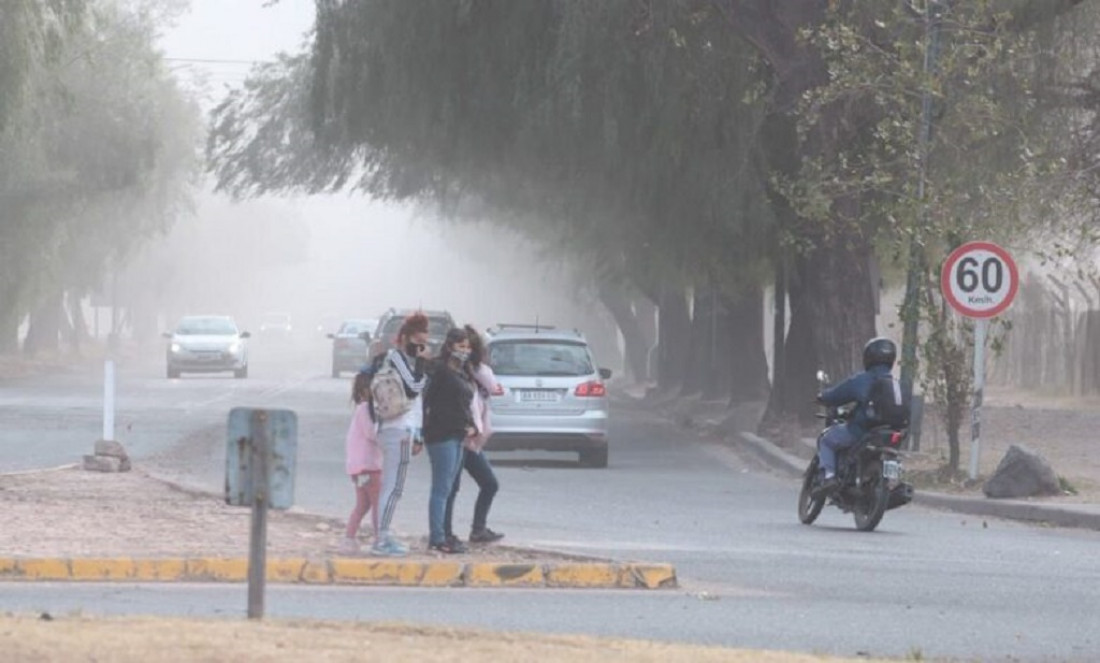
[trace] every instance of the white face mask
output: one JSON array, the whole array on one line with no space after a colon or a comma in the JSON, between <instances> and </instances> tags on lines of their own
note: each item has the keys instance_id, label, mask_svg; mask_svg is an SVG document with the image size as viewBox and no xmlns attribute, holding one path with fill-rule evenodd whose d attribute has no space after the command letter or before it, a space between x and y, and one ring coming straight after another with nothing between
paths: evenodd
<instances>
[{"instance_id":1,"label":"white face mask","mask_svg":"<svg viewBox=\"0 0 1100 663\"><path fill-rule=\"evenodd\" d=\"M465 363L469 359L470 353L469 351L452 350L451 357L456 360L460 363Z\"/></svg>"}]
</instances>

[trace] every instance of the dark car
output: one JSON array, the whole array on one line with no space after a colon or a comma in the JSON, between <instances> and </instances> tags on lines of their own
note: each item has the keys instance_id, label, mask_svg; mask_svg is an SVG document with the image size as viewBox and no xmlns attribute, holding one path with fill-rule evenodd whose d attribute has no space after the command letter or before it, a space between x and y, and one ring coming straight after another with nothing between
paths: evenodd
<instances>
[{"instance_id":1,"label":"dark car","mask_svg":"<svg viewBox=\"0 0 1100 663\"><path fill-rule=\"evenodd\" d=\"M410 315L417 313L417 309L397 309L391 308L381 316L370 345L369 355L373 357L392 347L403 322ZM446 311L420 311L428 317L429 323L429 351L432 356L437 354L448 332L456 325L450 313Z\"/></svg>"},{"instance_id":2,"label":"dark car","mask_svg":"<svg viewBox=\"0 0 1100 663\"><path fill-rule=\"evenodd\" d=\"M343 321L335 333L326 336L333 340L332 351L332 377L337 378L344 371L358 371L368 360L367 351L370 337L377 326L377 321L372 319L353 319Z\"/></svg>"}]
</instances>

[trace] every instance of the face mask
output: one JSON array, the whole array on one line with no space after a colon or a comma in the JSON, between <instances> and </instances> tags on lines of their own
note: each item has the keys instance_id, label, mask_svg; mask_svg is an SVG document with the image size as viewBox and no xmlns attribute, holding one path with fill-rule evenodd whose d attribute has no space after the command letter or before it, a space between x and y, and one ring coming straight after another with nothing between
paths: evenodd
<instances>
[{"instance_id":1,"label":"face mask","mask_svg":"<svg viewBox=\"0 0 1100 663\"><path fill-rule=\"evenodd\" d=\"M460 363L465 363L469 359L470 353L469 351L465 351L453 350L451 356Z\"/></svg>"}]
</instances>

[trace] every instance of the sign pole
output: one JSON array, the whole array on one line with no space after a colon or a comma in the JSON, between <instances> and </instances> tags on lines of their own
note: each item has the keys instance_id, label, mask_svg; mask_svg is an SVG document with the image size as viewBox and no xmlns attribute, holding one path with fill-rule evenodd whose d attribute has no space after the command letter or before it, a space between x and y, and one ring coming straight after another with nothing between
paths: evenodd
<instances>
[{"instance_id":1,"label":"sign pole","mask_svg":"<svg viewBox=\"0 0 1100 663\"><path fill-rule=\"evenodd\" d=\"M981 415L980 411L983 401L985 369L985 349L988 324L988 319L980 318L975 321L974 377L972 405L971 412L971 450L969 468L969 477L972 481L977 479L979 471L980 443L981 433Z\"/></svg>"},{"instance_id":2,"label":"sign pole","mask_svg":"<svg viewBox=\"0 0 1100 663\"><path fill-rule=\"evenodd\" d=\"M248 581L248 619L262 619L264 612L265 574L266 566L266 541L268 498L268 481L270 445L267 435L267 413L262 410L255 410L252 415L251 476L254 498L252 503Z\"/></svg>"}]
</instances>

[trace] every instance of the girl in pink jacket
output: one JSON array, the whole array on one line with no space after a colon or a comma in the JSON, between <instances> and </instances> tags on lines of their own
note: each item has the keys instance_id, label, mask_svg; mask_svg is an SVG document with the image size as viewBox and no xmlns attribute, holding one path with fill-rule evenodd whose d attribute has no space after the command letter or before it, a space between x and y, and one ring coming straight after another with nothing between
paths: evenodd
<instances>
[{"instance_id":1,"label":"girl in pink jacket","mask_svg":"<svg viewBox=\"0 0 1100 663\"><path fill-rule=\"evenodd\" d=\"M353 383L352 393L355 409L346 437L346 471L355 486L356 502L348 520L345 538L340 549L343 554L355 554L360 551L357 536L361 523L367 512L371 511L374 538L378 536L379 518L378 509L371 506L378 504L381 486L382 452L376 435L377 428L371 412L370 397L370 374L362 370L356 376Z\"/></svg>"}]
</instances>

